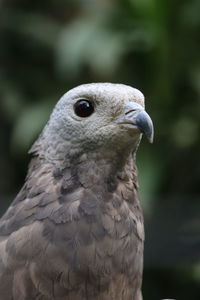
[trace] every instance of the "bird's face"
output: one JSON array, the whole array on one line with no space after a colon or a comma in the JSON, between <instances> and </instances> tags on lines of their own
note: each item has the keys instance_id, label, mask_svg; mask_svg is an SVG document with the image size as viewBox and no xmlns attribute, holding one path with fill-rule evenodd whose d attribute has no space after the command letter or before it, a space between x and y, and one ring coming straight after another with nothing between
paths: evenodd
<instances>
[{"instance_id":1,"label":"bird's face","mask_svg":"<svg viewBox=\"0 0 200 300\"><path fill-rule=\"evenodd\" d=\"M116 152L124 152L125 149L134 150L137 146L141 137L141 133L145 133L151 142L153 138L153 126L150 118L144 109L144 98L141 92L129 86L119 84L103 83L94 83L80 86L71 90L63 96L57 104L53 112L49 122L44 131L44 139L45 135L48 141L48 145L58 152L66 152L66 156L80 155L86 152L94 151L111 153Z\"/></svg>"}]
</instances>

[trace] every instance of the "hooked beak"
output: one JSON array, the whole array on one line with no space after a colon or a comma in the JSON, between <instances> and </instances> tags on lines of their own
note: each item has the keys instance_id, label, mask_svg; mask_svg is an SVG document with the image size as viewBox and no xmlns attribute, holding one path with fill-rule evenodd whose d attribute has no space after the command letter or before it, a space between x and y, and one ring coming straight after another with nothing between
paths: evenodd
<instances>
[{"instance_id":1,"label":"hooked beak","mask_svg":"<svg viewBox=\"0 0 200 300\"><path fill-rule=\"evenodd\" d=\"M125 124L132 125L134 129L135 128L139 129L140 132L145 134L149 142L151 143L153 142L154 132L153 123L150 117L146 112L141 105L138 104L133 102L129 102L125 107L125 112L123 117L117 120L117 123L120 124Z\"/></svg>"}]
</instances>

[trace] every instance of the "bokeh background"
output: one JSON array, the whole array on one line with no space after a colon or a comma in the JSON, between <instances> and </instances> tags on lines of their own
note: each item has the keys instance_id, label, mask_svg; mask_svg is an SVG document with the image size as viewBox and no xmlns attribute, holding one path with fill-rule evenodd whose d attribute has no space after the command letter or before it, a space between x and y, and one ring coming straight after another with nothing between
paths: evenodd
<instances>
[{"instance_id":1,"label":"bokeh background","mask_svg":"<svg viewBox=\"0 0 200 300\"><path fill-rule=\"evenodd\" d=\"M138 163L142 204L144 209L146 233L144 278L143 288L144 299L151 300L166 298L200 300L200 137L200 1L190 0L83 0L5 0L0 2L0 184L0 213L3 213L18 191L24 180L29 159L27 151L47 120L53 107L62 94L72 87L82 83L105 81L129 84L140 89L146 95L146 108L154 120L155 130L155 143L150 145L144 139L138 153Z\"/></svg>"}]
</instances>

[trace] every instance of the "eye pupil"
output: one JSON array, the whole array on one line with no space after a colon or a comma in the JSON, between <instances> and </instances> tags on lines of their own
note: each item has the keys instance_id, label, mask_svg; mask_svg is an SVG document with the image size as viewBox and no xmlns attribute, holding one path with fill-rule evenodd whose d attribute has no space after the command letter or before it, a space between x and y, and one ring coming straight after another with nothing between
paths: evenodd
<instances>
[{"instance_id":1,"label":"eye pupil","mask_svg":"<svg viewBox=\"0 0 200 300\"><path fill-rule=\"evenodd\" d=\"M94 111L94 107L92 103L87 100L82 99L78 101L77 101L74 106L74 110L77 116L82 117L87 117L91 115Z\"/></svg>"}]
</instances>

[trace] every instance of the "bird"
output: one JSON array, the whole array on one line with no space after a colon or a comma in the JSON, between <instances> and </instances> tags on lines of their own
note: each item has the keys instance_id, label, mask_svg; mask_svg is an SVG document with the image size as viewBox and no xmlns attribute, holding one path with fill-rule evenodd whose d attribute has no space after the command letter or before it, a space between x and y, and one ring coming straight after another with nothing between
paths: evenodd
<instances>
[{"instance_id":1,"label":"bird","mask_svg":"<svg viewBox=\"0 0 200 300\"><path fill-rule=\"evenodd\" d=\"M87 83L74 88L65 93L57 103L47 123L38 138L30 149L31 159L24 185L16 197L0 220L0 300L114 300L142 300L141 290L143 267L144 234L143 215L139 195L136 161L136 155L143 133L151 143L154 133L152 120L145 110L143 94L137 89L124 84L110 83Z\"/></svg>"}]
</instances>

